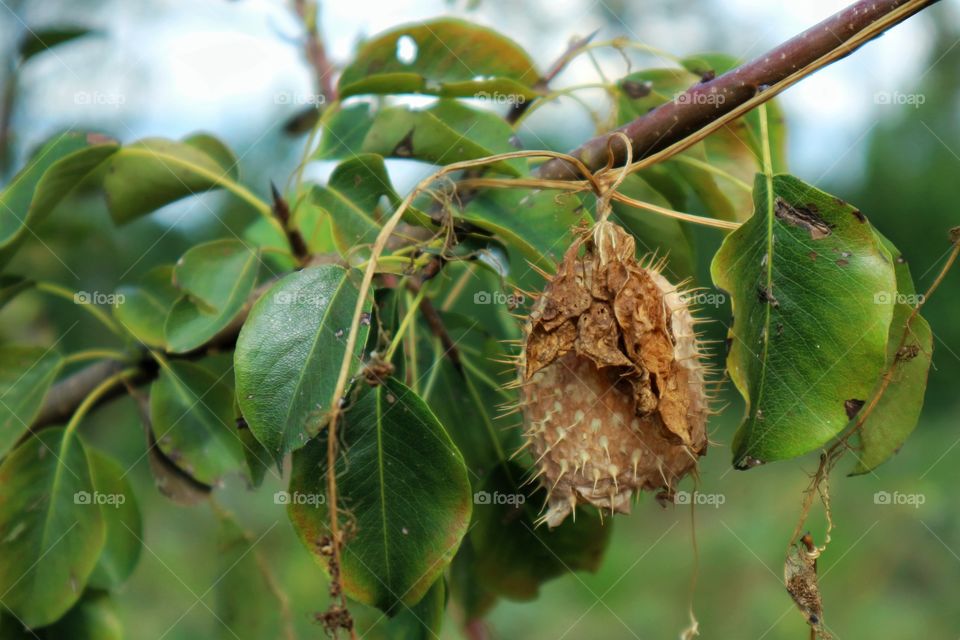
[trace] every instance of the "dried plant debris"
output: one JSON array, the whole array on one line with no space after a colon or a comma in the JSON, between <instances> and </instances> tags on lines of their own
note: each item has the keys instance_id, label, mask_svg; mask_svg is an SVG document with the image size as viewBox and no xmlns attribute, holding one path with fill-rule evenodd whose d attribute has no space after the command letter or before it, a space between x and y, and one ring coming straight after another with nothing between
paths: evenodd
<instances>
[{"instance_id":1,"label":"dried plant debris","mask_svg":"<svg viewBox=\"0 0 960 640\"><path fill-rule=\"evenodd\" d=\"M791 546L784 565L784 577L786 589L819 638L829 639L830 635L824 629L823 622L822 599L818 584L817 567L817 559L822 551L813 542L812 536L808 533L801 538L799 542Z\"/></svg>"},{"instance_id":2,"label":"dried plant debris","mask_svg":"<svg viewBox=\"0 0 960 640\"><path fill-rule=\"evenodd\" d=\"M547 511L540 521L555 528L581 503L616 512L629 512L633 495L643 490L659 491L661 498L671 499L677 482L696 467L697 459L705 453L708 398L702 347L694 330L695 322L687 303L689 296L661 273L665 261L636 260L634 238L616 224L604 221L581 233L535 303L527 321L520 363L521 401L528 444L537 461L537 476L548 491Z\"/></svg>"}]
</instances>

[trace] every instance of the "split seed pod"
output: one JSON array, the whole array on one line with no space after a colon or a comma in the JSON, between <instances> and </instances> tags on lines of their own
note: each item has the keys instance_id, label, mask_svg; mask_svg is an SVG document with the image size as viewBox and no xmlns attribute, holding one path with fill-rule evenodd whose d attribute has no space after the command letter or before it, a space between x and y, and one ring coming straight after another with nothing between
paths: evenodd
<instances>
[{"instance_id":1,"label":"split seed pod","mask_svg":"<svg viewBox=\"0 0 960 640\"><path fill-rule=\"evenodd\" d=\"M633 494L645 489L659 492L659 498L671 499L677 482L692 470L707 448L706 423L709 410L702 357L686 295L659 273L665 262L637 261L634 238L615 223L603 221L581 235L566 252L558 269L534 304L526 325L520 365L521 400L527 441L537 461L537 475L548 492L547 510L541 521L554 528L581 503L628 514Z\"/></svg>"}]
</instances>

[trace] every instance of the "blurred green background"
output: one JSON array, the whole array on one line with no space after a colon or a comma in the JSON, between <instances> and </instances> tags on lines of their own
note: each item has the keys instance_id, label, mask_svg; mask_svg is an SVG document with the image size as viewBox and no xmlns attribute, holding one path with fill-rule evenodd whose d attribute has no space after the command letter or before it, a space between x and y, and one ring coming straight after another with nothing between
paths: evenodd
<instances>
[{"instance_id":1,"label":"blurred green background","mask_svg":"<svg viewBox=\"0 0 960 640\"><path fill-rule=\"evenodd\" d=\"M298 108L276 96L311 91L298 22L283 2L214 1L84 2L7 0L0 9L0 43L9 50L29 30L64 23L90 26L96 33L35 58L20 70L8 64L3 81L15 78L12 153L5 180L45 136L67 127L100 130L127 141L150 134L175 137L197 130L211 131L237 150L246 182L265 195L270 179L282 185L300 157L305 139L282 130ZM710 424L714 446L701 466L702 492L723 495L723 505L699 507L695 516L700 568L695 563L689 509L660 507L646 495L630 517L616 517L612 542L598 573L565 576L546 585L534 603L501 602L489 616L491 638L555 639L675 638L688 623L691 577L698 572L693 604L704 638L806 639L806 627L782 586L782 560L816 456L741 472L731 471L728 446L743 406L728 389L728 408ZM960 117L960 2L945 2L784 95L792 172L860 207L908 257L919 291L929 285L946 257L948 227L959 225ZM899 455L872 474L848 479L842 462L831 484L835 525L832 544L820 562L826 622L836 638L943 638L960 636L960 501L953 495L960 445L960 272L953 271L925 310L936 338L927 400L919 428ZM842 2L781 3L588 1L356 2L324 4L320 17L333 57L343 61L358 38L397 23L448 13L483 22L514 36L545 68L571 38L600 28L603 39L624 35L682 54L714 49L749 58L843 6ZM214 615L221 600L275 608L248 556L226 568L217 537L217 517L208 506L175 507L156 492L143 451L143 439L133 404L125 398L93 414L82 431L129 466L143 514L146 546L134 575L114 597L129 638L233 638ZM172 262L191 244L241 230L253 216L215 193L178 204L117 230L97 197L84 195L61 207L17 258L11 270L63 283L71 289L110 292L160 263ZM285 484L271 476L255 493L236 477L215 495L253 537L285 593L301 639L324 637L312 616L327 605L324 574L297 540L273 494ZM48 344L58 341L64 353L104 341L102 330L72 304L29 294L0 312L0 340ZM530 124L532 133L563 150L592 134L592 121L574 104L563 103ZM877 491L924 495L922 506L876 504ZM697 231L701 273L720 237ZM79 90L123 97L112 104L77 104ZM267 619L263 629L239 627L241 638L277 638ZM422 170L400 163L391 167L402 187ZM611 77L626 72L618 55L598 58ZM897 94L923 96L922 105L883 100ZM588 66L561 80L582 82L595 72ZM817 507L809 525L819 539L824 525ZM455 621L448 620L443 638L460 638ZM330 167L317 166L310 174L321 179ZM386 637L381 624L367 637ZM728 308L709 311L727 319Z\"/></svg>"}]
</instances>

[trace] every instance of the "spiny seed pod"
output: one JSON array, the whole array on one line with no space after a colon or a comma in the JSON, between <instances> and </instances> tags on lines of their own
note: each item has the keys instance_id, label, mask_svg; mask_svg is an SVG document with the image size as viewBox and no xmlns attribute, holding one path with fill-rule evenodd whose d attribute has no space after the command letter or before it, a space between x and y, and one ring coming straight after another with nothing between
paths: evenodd
<instances>
[{"instance_id":1,"label":"spiny seed pod","mask_svg":"<svg viewBox=\"0 0 960 640\"><path fill-rule=\"evenodd\" d=\"M694 468L707 446L706 422L709 411L702 354L685 294L660 274L664 261L637 262L634 238L614 223L603 221L581 234L565 254L557 271L536 301L526 323L520 366L521 400L527 443L536 459L537 475L548 493L547 510L540 520L550 527L556 527L581 503L612 511L629 513L632 496L644 489L660 491L660 498L671 499L677 482Z\"/></svg>"}]
</instances>

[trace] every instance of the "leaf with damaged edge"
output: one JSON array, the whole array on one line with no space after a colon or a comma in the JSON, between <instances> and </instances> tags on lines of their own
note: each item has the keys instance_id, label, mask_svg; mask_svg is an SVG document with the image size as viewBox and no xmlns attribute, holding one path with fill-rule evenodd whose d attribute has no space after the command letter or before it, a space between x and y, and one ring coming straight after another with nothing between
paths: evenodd
<instances>
[{"instance_id":1,"label":"leaf with damaged edge","mask_svg":"<svg viewBox=\"0 0 960 640\"><path fill-rule=\"evenodd\" d=\"M877 298L877 292L894 291L896 284L891 254L882 246L865 217L853 207L789 175L775 175L770 180L758 174L754 191L756 214L726 238L710 267L715 285L731 293L735 320L731 335L733 343L726 363L731 377L747 404L747 414L734 439L734 464L739 468L802 455L823 445L848 425L848 405L868 398L884 366L889 329L893 313L893 301Z\"/></svg>"},{"instance_id":2,"label":"leaf with damaged edge","mask_svg":"<svg viewBox=\"0 0 960 640\"><path fill-rule=\"evenodd\" d=\"M892 377L873 409L864 422L858 435L861 448L857 455L857 464L850 475L867 473L894 455L916 427L921 413L933 351L933 338L929 324L919 313L911 319L913 307L918 301L909 267L900 252L889 240L880 235L881 240L893 256L897 282L897 292L882 292L896 297L887 350L886 366ZM867 400L867 405L879 393L881 382ZM854 414L850 425L855 424L858 416Z\"/></svg>"}]
</instances>

